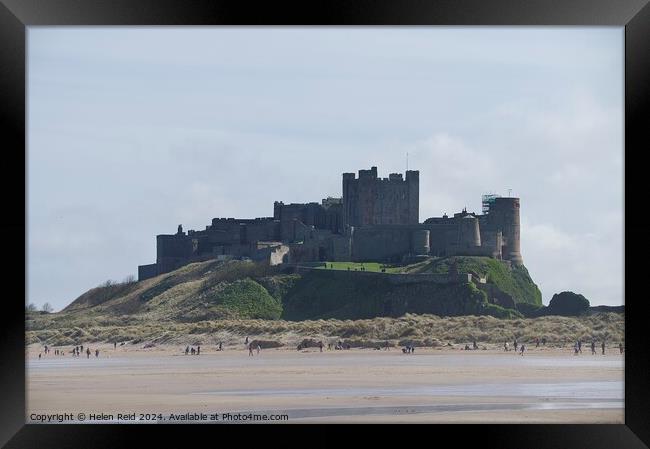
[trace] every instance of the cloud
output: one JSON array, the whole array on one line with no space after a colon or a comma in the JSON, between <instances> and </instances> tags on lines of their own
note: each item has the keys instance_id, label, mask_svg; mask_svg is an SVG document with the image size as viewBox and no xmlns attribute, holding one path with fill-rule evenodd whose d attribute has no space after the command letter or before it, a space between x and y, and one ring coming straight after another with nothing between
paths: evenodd
<instances>
[{"instance_id":1,"label":"cloud","mask_svg":"<svg viewBox=\"0 0 650 449\"><path fill-rule=\"evenodd\" d=\"M526 267L542 291L544 303L547 304L553 294L568 290L583 294L593 305L602 304L622 304L624 299L622 282L623 270L623 255L621 249L621 223L613 217L595 226L589 226L583 233L569 233L560 229L559 225L548 222L534 224L524 217L521 225L522 253Z\"/></svg>"}]
</instances>

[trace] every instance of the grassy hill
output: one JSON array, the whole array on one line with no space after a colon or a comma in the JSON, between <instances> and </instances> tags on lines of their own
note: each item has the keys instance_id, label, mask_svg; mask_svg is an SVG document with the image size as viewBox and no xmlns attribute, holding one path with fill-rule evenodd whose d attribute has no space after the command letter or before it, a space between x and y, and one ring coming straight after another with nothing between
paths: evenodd
<instances>
[{"instance_id":1,"label":"grassy hill","mask_svg":"<svg viewBox=\"0 0 650 449\"><path fill-rule=\"evenodd\" d=\"M433 314L443 316L470 315L489 315L505 318L521 317L517 311L490 304L486 292L480 290L473 284L440 284L426 283L395 285L380 277L355 276L355 273L341 273L356 265L341 263L332 269L317 269L301 274L292 273L281 267L267 267L247 261L207 261L187 265L175 271L142 281L119 284L106 283L83 294L61 312L47 319L70 323L93 321L111 322L118 317L124 320L136 319L181 322L193 322L218 319L279 319L296 320L319 319L363 319L381 316L398 317L407 313ZM457 262L460 272L474 272L513 297L516 303L541 304L541 294L524 267L512 268L496 260L479 257L452 257L431 259L411 265L386 267L388 273L446 273L453 262ZM366 271L379 271L382 267L378 264L364 264Z\"/></svg>"},{"instance_id":2,"label":"grassy hill","mask_svg":"<svg viewBox=\"0 0 650 449\"><path fill-rule=\"evenodd\" d=\"M464 256L458 257L434 258L405 268L403 272L418 273L447 273L452 263L457 262L458 271L468 273L472 272L486 278L488 283L492 283L505 292L512 296L516 303L525 303L538 307L542 305L541 291L532 280L527 270L523 265L510 267L504 263L494 259L485 257L477 257Z\"/></svg>"}]
</instances>

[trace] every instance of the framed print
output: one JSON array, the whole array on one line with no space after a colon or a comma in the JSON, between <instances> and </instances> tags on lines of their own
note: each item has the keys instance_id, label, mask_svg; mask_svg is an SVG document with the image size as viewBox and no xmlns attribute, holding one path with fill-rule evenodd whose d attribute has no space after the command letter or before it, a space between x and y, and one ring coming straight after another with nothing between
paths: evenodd
<instances>
[{"instance_id":1,"label":"framed print","mask_svg":"<svg viewBox=\"0 0 650 449\"><path fill-rule=\"evenodd\" d=\"M646 367L642 262L645 250L641 161L648 110L650 11L647 1L502 2L322 2L251 7L233 2L40 2L8 0L1 5L3 126L10 169L4 178L7 282L25 295L5 295L0 441L8 447L116 446L142 432L187 444L184 423L210 435L249 429L231 424L264 425L263 434L302 429L308 443L323 432L335 444L340 427L309 424L369 424L353 428L381 436L414 429L377 424L426 424L416 429L469 446L472 434L499 447L648 447Z\"/></svg>"}]
</instances>

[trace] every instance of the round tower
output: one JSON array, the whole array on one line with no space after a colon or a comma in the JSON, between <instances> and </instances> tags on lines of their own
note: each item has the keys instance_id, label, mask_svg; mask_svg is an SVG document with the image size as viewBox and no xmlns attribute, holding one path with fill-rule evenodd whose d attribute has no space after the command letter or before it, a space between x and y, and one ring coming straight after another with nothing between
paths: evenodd
<instances>
[{"instance_id":1,"label":"round tower","mask_svg":"<svg viewBox=\"0 0 650 449\"><path fill-rule=\"evenodd\" d=\"M502 239L503 243L502 258L505 260L509 260L514 264L519 265L523 264L523 260L520 250L520 199L511 197L503 197L495 199L489 210L489 216L490 220L496 227L502 231Z\"/></svg>"},{"instance_id":2,"label":"round tower","mask_svg":"<svg viewBox=\"0 0 650 449\"><path fill-rule=\"evenodd\" d=\"M468 248L481 246L481 244L478 218L472 215L466 215L458 219L458 248Z\"/></svg>"}]
</instances>

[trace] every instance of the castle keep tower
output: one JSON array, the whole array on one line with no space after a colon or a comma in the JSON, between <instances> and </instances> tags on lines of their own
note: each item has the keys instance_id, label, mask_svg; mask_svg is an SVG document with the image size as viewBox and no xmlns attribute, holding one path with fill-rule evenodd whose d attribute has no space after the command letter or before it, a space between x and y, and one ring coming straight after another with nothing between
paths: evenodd
<instances>
[{"instance_id":1,"label":"castle keep tower","mask_svg":"<svg viewBox=\"0 0 650 449\"><path fill-rule=\"evenodd\" d=\"M377 167L373 167L369 170L359 170L357 179L354 173L343 173L343 224L353 226L419 224L419 171L407 171L405 181L401 174L393 173L387 178L377 178Z\"/></svg>"}]
</instances>

